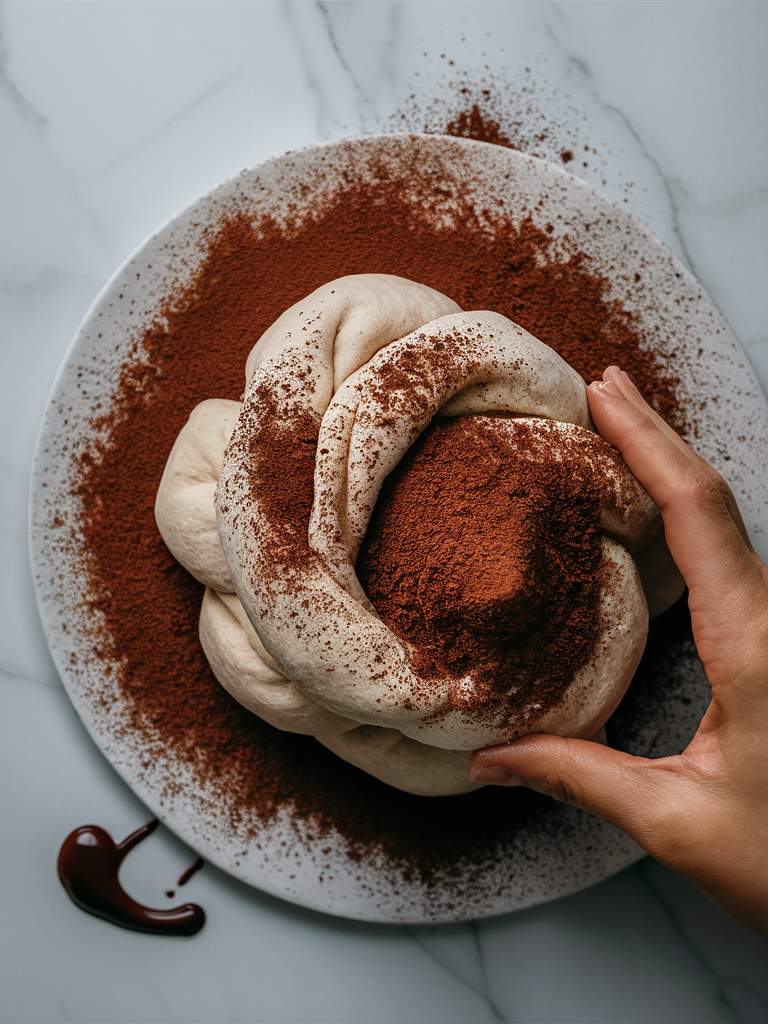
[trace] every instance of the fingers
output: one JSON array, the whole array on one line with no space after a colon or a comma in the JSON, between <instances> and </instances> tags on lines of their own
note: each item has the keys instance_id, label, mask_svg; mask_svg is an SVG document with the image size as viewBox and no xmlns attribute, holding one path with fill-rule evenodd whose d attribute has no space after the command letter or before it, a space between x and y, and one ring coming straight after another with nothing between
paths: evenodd
<instances>
[{"instance_id":1,"label":"fingers","mask_svg":"<svg viewBox=\"0 0 768 1024\"><path fill-rule=\"evenodd\" d=\"M593 813L618 826L652 853L656 837L666 832L662 824L685 812L685 780L681 780L678 765L680 759L649 760L624 753L593 742L546 735L534 734L508 745L477 751L471 757L468 770L470 779L476 783L511 786L523 784L535 790Z\"/></svg>"},{"instance_id":2,"label":"fingers","mask_svg":"<svg viewBox=\"0 0 768 1024\"><path fill-rule=\"evenodd\" d=\"M593 419L596 411L592 407L592 400L596 399L598 403L600 394L606 384L614 384L623 398L650 419L666 439L671 442L686 456L689 461L713 481L721 493L727 509L747 546L752 550L748 535L735 499L730 489L722 478L709 464L690 448L665 420L647 403L626 373L617 366L608 366L603 375L603 387L593 385L587 390ZM602 429L598 426L599 432L608 439ZM610 422L605 427L610 430Z\"/></svg>"},{"instance_id":3,"label":"fingers","mask_svg":"<svg viewBox=\"0 0 768 1024\"><path fill-rule=\"evenodd\" d=\"M690 880L727 913L759 933L768 936L768 888L763 870L767 837L765 801L744 785L748 777L734 788L728 780L727 765L721 757L705 757L701 764L684 755L656 760L634 757L590 742L546 735L530 735L510 745L475 752L470 758L469 777L479 784L524 785L596 814L620 828L657 859Z\"/></svg>"},{"instance_id":4,"label":"fingers","mask_svg":"<svg viewBox=\"0 0 768 1024\"><path fill-rule=\"evenodd\" d=\"M608 367L603 384L593 384L587 389L591 413L598 431L621 451L627 465L662 511L667 546L688 587L695 642L713 690L713 704L704 721L707 728L725 712L721 702L722 686L727 686L729 718L743 725L756 715L757 702L763 701L767 665L768 571L752 549L732 494L718 474L693 452L647 404L617 367Z\"/></svg>"},{"instance_id":5,"label":"fingers","mask_svg":"<svg viewBox=\"0 0 768 1024\"><path fill-rule=\"evenodd\" d=\"M609 376L609 381L588 387L590 408L596 427L604 437L619 449L631 470L661 510L664 520L667 544L690 590L700 587L709 588L715 600L719 600L736 582L754 576L755 567L741 532L729 509L717 474L686 445L643 400L633 388L629 398L623 393L631 388L626 382L618 383Z\"/></svg>"},{"instance_id":6,"label":"fingers","mask_svg":"<svg viewBox=\"0 0 768 1024\"><path fill-rule=\"evenodd\" d=\"M607 367L603 374L603 382L611 382L618 388L624 398L650 418L653 422L666 437L685 451L695 454L677 433L646 401L635 386L628 374L615 365Z\"/></svg>"}]
</instances>

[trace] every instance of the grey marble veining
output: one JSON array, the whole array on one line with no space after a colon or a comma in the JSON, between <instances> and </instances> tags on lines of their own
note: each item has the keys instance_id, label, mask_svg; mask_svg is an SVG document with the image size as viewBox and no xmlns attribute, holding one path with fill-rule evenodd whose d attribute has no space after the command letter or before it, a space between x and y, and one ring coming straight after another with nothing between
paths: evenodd
<instances>
[{"instance_id":1,"label":"grey marble veining","mask_svg":"<svg viewBox=\"0 0 768 1024\"><path fill-rule=\"evenodd\" d=\"M764 945L743 929L720 915L705 898L692 887L680 884L680 880L671 872L649 858L638 867L649 886L667 911L672 922L706 969L712 973L725 1001L731 1008L736 1020L757 1022L768 1020L768 956Z\"/></svg>"},{"instance_id":2,"label":"grey marble veining","mask_svg":"<svg viewBox=\"0 0 768 1024\"><path fill-rule=\"evenodd\" d=\"M685 882L649 860L585 892L514 915L463 925L409 928L365 925L324 917L265 896L206 866L183 892L209 912L207 928L194 940L171 942L122 931L75 911L58 885L53 868L58 845L72 827L95 820L120 838L146 820L146 811L94 748L60 686L37 619L26 551L28 474L45 400L71 335L106 278L151 231L199 194L245 166L311 142L362 132L425 127L435 102L449 109L461 79L479 89L495 82L497 103L551 129L540 153L556 160L562 148L579 154L568 168L630 208L691 266L732 324L766 388L768 381L765 281L768 276L768 136L766 132L768 5L761 3L313 3L0 3L0 334L3 352L0 479L2 565L0 679L2 751L6 783L0 792L4 825L2 907L4 1019L21 1021L759 1021L768 1019L768 946L722 916ZM163 828L127 860L123 879L136 897L161 907L168 887L195 855Z\"/></svg>"},{"instance_id":3,"label":"grey marble veining","mask_svg":"<svg viewBox=\"0 0 768 1024\"><path fill-rule=\"evenodd\" d=\"M489 1015L487 1019L494 1021L502 1021L506 1019L502 1010L496 1005L490 992L478 925L475 921L451 925L410 927L408 931L415 941L441 964L452 978L462 982L486 1002Z\"/></svg>"}]
</instances>

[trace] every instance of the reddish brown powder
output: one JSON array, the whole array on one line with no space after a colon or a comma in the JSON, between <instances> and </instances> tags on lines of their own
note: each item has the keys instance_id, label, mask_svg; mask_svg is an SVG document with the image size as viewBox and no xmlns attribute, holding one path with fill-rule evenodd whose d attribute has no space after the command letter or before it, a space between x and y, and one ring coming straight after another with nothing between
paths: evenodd
<instances>
[{"instance_id":1,"label":"reddish brown powder","mask_svg":"<svg viewBox=\"0 0 768 1024\"><path fill-rule=\"evenodd\" d=\"M250 485L254 499L259 503L270 528L266 537L272 560L287 574L304 568L315 556L309 547L308 528L313 499L313 483L319 426L306 409L293 409L289 418L275 416L276 402L268 387L261 385L255 396L263 414L256 428L246 436L241 431L238 436L239 443L246 446L244 462L250 467Z\"/></svg>"},{"instance_id":2,"label":"reddish brown powder","mask_svg":"<svg viewBox=\"0 0 768 1024\"><path fill-rule=\"evenodd\" d=\"M364 185L353 183L319 205L310 221L280 229L268 219L254 226L243 216L223 222L191 287L169 299L161 320L144 337L142 354L124 369L112 409L93 424L105 437L82 462L73 488L82 506L82 529L91 582L88 602L103 613L106 627L96 641L106 658L121 664L121 689L132 710L135 729L148 730L210 782L220 781L221 797L235 820L253 815L266 821L279 807L291 805L297 818L345 835L353 856L375 849L427 880L492 850L537 810L537 795L489 789L466 797L427 800L403 794L346 765L311 739L278 732L244 710L216 683L201 652L196 631L203 589L173 560L158 535L153 516L154 497L173 441L195 405L208 397L240 398L246 355L259 336L283 310L321 284L345 274L378 272L399 274L446 292L465 308L490 309L505 314L554 347L588 380L617 360L663 413L675 418L674 383L650 352L641 351L631 317L607 297L609 283L589 271L585 256L556 256L548 236L527 220L518 227L499 217L492 231L480 227L472 210L465 211L459 231L433 223L393 180Z\"/></svg>"},{"instance_id":3,"label":"reddish brown powder","mask_svg":"<svg viewBox=\"0 0 768 1024\"><path fill-rule=\"evenodd\" d=\"M487 417L468 417L453 421L436 421L388 478L380 496L357 563L357 573L371 601L393 631L415 645L415 669L425 677L473 678L473 688L460 688L452 706L487 719L512 721L535 701L546 711L557 704L575 675L593 654L600 631L600 495L597 481L574 475L569 461L553 459L553 449L567 447L542 430L526 424L517 425L514 438Z\"/></svg>"},{"instance_id":4,"label":"reddish brown powder","mask_svg":"<svg viewBox=\"0 0 768 1024\"><path fill-rule=\"evenodd\" d=\"M518 148L503 130L499 122L483 112L478 103L473 103L469 109L461 112L446 125L445 133L452 136L468 138L514 149Z\"/></svg>"}]
</instances>

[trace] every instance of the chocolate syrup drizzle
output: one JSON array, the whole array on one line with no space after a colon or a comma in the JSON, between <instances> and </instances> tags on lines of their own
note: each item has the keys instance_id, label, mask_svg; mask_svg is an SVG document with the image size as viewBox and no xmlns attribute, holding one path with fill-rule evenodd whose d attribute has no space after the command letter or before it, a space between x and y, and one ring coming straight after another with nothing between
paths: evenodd
<instances>
[{"instance_id":1,"label":"chocolate syrup drizzle","mask_svg":"<svg viewBox=\"0 0 768 1024\"><path fill-rule=\"evenodd\" d=\"M119 882L119 869L127 854L157 828L159 822L155 820L138 829L117 845L107 830L94 825L88 825L77 828L64 841L58 857L58 874L61 882L73 902L84 911L124 928L151 934L189 936L199 933L205 923L205 913L200 906L190 903L168 910L157 910L143 906L127 894ZM182 877L185 881L203 864L200 858Z\"/></svg>"},{"instance_id":2,"label":"chocolate syrup drizzle","mask_svg":"<svg viewBox=\"0 0 768 1024\"><path fill-rule=\"evenodd\" d=\"M204 866L203 858L198 857L194 863L182 873L177 882L177 886L182 886L186 884L194 874ZM165 895L169 898L173 898L175 895L175 890L167 890Z\"/></svg>"}]
</instances>

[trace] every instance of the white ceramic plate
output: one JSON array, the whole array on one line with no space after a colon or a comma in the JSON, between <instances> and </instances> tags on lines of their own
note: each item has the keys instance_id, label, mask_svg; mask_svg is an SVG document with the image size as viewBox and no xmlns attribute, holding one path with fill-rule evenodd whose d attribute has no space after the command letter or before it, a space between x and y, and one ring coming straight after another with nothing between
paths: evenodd
<instances>
[{"instance_id":1,"label":"white ceramic plate","mask_svg":"<svg viewBox=\"0 0 768 1024\"><path fill-rule=\"evenodd\" d=\"M759 386L732 332L697 282L645 227L579 180L544 162L501 147L436 136L379 136L312 147L243 172L191 205L151 237L108 283L84 319L64 359L44 418L35 459L31 508L31 545L40 612L52 654L74 705L103 753L153 812L203 856L245 882L304 906L348 917L389 922L455 921L507 912L550 900L598 882L637 860L643 852L618 830L573 808L541 800L502 839L430 883L379 852L351 860L346 839L332 828L321 832L286 808L268 823L233 824L215 787L148 729L133 725L120 685L120 668L103 659L94 612L83 598L88 585L87 550L83 552L80 503L73 491L81 458L110 427L94 417L111 409L123 366L141 359L141 338L166 299L192 281L210 243L211 232L224 214L272 215L278 223L309 216L317 197L343 192L345 181L396 179L416 211L426 202L450 226L455 195L478 210L504 211L516 223L528 215L565 247L589 253L591 267L613 282L612 295L633 315L646 347L659 354L678 380L677 397L695 433L698 450L728 478L758 549L766 557L765 513L768 491L763 456L768 447L768 412ZM707 703L707 687L691 642L681 633L654 667L660 684L637 693L620 709L615 730L624 749L656 757L684 747ZM425 176L411 171L431 163L431 192L424 194ZM628 264L642 270L640 286L626 270Z\"/></svg>"}]
</instances>

